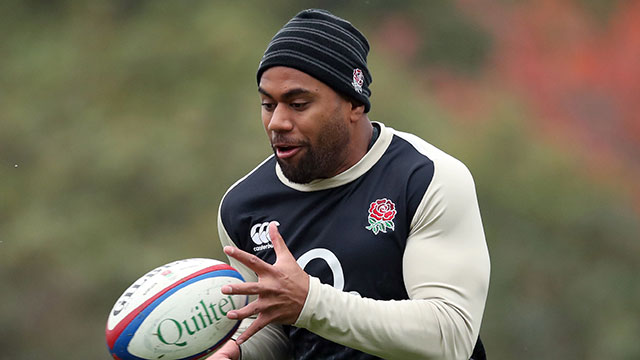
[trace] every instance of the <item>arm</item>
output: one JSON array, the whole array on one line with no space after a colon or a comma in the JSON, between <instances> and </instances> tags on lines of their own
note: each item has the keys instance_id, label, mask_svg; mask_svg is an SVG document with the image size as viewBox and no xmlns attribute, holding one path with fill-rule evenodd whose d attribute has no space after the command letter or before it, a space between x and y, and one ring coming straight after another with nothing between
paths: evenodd
<instances>
[{"instance_id":1,"label":"arm","mask_svg":"<svg viewBox=\"0 0 640 360\"><path fill-rule=\"evenodd\" d=\"M444 161L436 170L433 181L425 195L413 220L403 259L404 282L411 300L385 301L363 298L320 284L319 280L305 276L289 252L274 224L270 225L270 234L278 260L272 267L255 256L228 246L224 249L226 254L242 263L259 275L259 282L226 286L224 294L259 294L258 300L241 309L229 312L227 316L242 319L259 313L257 320L237 339L238 343L247 340L258 330L272 322L295 325L309 330L332 341L387 359L468 359L478 334L488 288L489 260L472 178L467 169L457 161ZM299 298L300 291L306 296Z\"/></svg>"},{"instance_id":2,"label":"arm","mask_svg":"<svg viewBox=\"0 0 640 360\"><path fill-rule=\"evenodd\" d=\"M469 172L461 163L454 161L441 165L414 218L403 258L404 282L411 300L397 301L378 301L339 291L312 278L307 299L299 317L294 325L305 328L332 341L388 359L426 358L431 359L468 359L478 335L488 289L489 271L489 259L475 193L473 181Z\"/></svg>"}]
</instances>

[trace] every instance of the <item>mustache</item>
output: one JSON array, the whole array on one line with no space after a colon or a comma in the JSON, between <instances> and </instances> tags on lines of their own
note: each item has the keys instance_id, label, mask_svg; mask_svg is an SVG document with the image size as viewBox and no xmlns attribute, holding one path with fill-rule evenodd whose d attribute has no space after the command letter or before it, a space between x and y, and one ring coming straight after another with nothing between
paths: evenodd
<instances>
[{"instance_id":1,"label":"mustache","mask_svg":"<svg viewBox=\"0 0 640 360\"><path fill-rule=\"evenodd\" d=\"M308 141L307 141L303 139L296 139L295 137L277 133L274 132L271 137L271 143L273 148L273 144L293 146L303 146L308 145Z\"/></svg>"}]
</instances>

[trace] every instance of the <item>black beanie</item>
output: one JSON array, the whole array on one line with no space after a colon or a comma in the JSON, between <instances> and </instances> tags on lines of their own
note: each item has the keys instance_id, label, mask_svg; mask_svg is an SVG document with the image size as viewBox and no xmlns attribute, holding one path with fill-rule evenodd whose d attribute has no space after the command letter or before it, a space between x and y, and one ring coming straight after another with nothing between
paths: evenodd
<instances>
[{"instance_id":1,"label":"black beanie","mask_svg":"<svg viewBox=\"0 0 640 360\"><path fill-rule=\"evenodd\" d=\"M372 79L367 67L368 42L364 35L349 22L332 14L328 11L316 9L308 9L300 12L294 17L273 37L266 50L259 65L257 76L258 85L262 75L269 67L280 66L291 67L306 73L328 85L335 91L355 100L365 105L365 112L370 111L370 104L369 97L371 93L369 89Z\"/></svg>"}]
</instances>

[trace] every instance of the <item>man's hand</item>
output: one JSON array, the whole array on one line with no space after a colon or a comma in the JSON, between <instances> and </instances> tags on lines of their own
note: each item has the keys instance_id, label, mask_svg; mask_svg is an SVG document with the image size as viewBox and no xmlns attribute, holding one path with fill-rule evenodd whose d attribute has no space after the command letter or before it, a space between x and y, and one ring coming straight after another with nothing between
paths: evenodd
<instances>
[{"instance_id":1,"label":"man's hand","mask_svg":"<svg viewBox=\"0 0 640 360\"><path fill-rule=\"evenodd\" d=\"M229 340L219 349L211 356L205 360L238 360L240 356L240 352L239 347L234 340Z\"/></svg>"},{"instance_id":2,"label":"man's hand","mask_svg":"<svg viewBox=\"0 0 640 360\"><path fill-rule=\"evenodd\" d=\"M257 299L241 309L231 311L226 314L228 318L241 320L257 313L257 318L236 340L238 346L264 327L270 323L293 324L297 319L305 303L309 287L309 277L297 263L295 259L286 246L283 239L278 231L275 222L270 222L269 227L269 233L276 255L276 262L272 266L256 256L230 246L224 247L224 252L229 256L234 258L255 272L258 277L258 282L227 285L222 287L222 293L227 294L237 294L258 295Z\"/></svg>"}]
</instances>

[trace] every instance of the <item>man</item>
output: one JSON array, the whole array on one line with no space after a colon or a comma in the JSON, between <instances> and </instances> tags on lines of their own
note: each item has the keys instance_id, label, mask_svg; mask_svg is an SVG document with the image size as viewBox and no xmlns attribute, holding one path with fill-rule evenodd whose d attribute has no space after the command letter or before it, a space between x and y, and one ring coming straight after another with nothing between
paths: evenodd
<instances>
[{"instance_id":1,"label":"man","mask_svg":"<svg viewBox=\"0 0 640 360\"><path fill-rule=\"evenodd\" d=\"M370 46L364 36L348 22L322 10L305 10L296 15L274 36L263 57L257 73L258 89L262 102L262 121L275 153L229 189L221 202L218 223L220 238L231 264L243 274L247 283L223 287L224 294L252 294L250 305L227 314L230 319L244 319L237 337L227 343L209 359L459 359L484 358L484 351L478 337L488 288L489 260L472 177L462 163L413 135L400 132L368 119L371 77L365 60Z\"/></svg>"}]
</instances>

